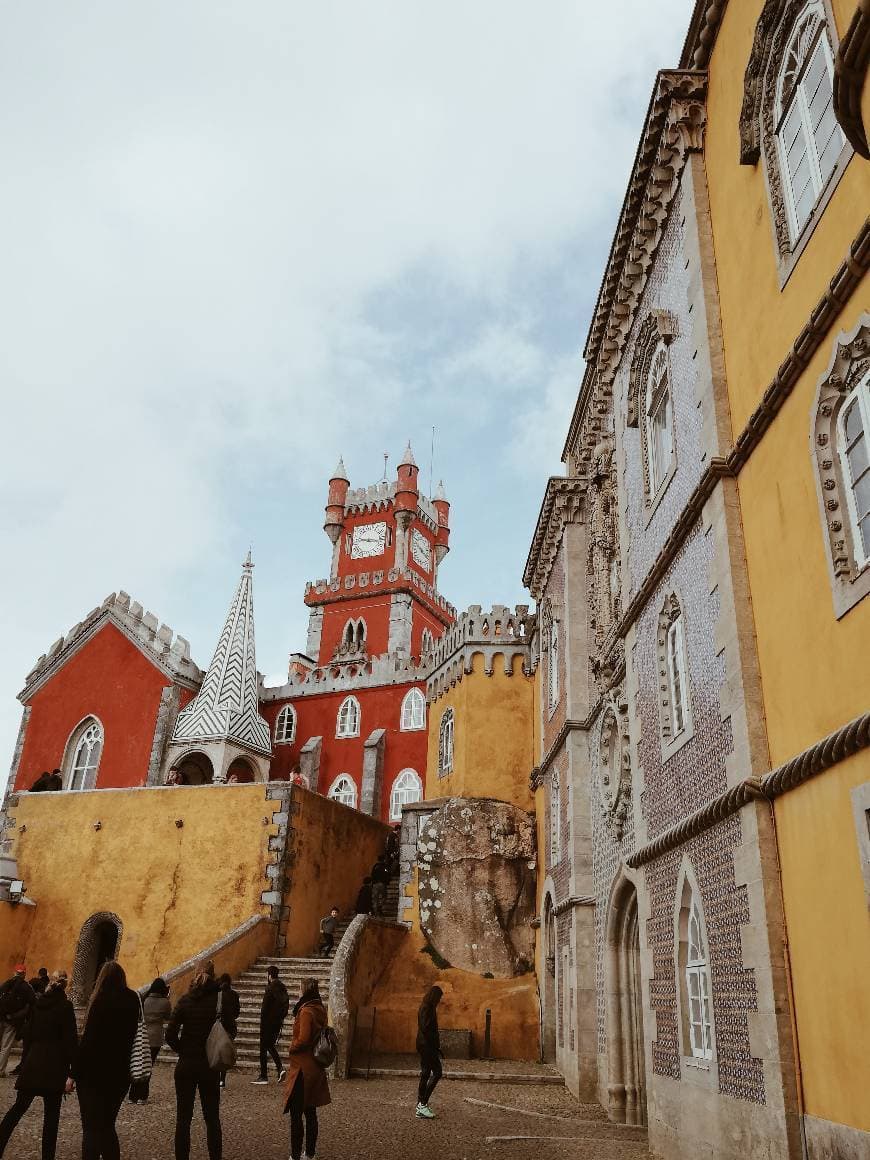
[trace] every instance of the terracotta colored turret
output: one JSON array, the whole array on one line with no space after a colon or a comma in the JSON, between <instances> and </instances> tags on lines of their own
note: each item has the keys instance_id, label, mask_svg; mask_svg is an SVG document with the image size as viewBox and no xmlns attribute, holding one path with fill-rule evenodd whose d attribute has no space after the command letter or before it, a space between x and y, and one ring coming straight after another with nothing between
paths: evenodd
<instances>
[{"instance_id":1,"label":"terracotta colored turret","mask_svg":"<svg viewBox=\"0 0 870 1160\"><path fill-rule=\"evenodd\" d=\"M416 463L409 442L404 456L398 467L394 509L397 519L402 515L406 517L404 521L406 527L409 523L412 517L416 514L419 494L417 481L419 468Z\"/></svg>"},{"instance_id":2,"label":"terracotta colored turret","mask_svg":"<svg viewBox=\"0 0 870 1160\"><path fill-rule=\"evenodd\" d=\"M443 481L440 481L433 498L433 503L438 516L438 529L435 544L435 555L439 565L449 550L449 515L450 505L444 490Z\"/></svg>"},{"instance_id":3,"label":"terracotta colored turret","mask_svg":"<svg viewBox=\"0 0 870 1160\"><path fill-rule=\"evenodd\" d=\"M340 535L343 526L345 510L345 502L349 486L349 481L343 461L340 457L338 464L329 481L329 488L324 529L334 546Z\"/></svg>"}]
</instances>

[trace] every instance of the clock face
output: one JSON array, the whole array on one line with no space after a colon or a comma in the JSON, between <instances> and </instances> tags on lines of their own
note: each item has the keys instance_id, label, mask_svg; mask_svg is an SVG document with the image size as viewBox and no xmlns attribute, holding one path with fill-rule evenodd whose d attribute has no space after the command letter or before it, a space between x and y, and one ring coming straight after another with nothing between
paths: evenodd
<instances>
[{"instance_id":1,"label":"clock face","mask_svg":"<svg viewBox=\"0 0 870 1160\"><path fill-rule=\"evenodd\" d=\"M387 536L387 526L385 522L380 522L356 527L353 532L350 556L355 559L381 555L385 551Z\"/></svg>"},{"instance_id":2,"label":"clock face","mask_svg":"<svg viewBox=\"0 0 870 1160\"><path fill-rule=\"evenodd\" d=\"M411 546L411 550L413 559L423 570L429 572L431 565L431 551L429 542L423 534L415 528L412 533Z\"/></svg>"}]
</instances>

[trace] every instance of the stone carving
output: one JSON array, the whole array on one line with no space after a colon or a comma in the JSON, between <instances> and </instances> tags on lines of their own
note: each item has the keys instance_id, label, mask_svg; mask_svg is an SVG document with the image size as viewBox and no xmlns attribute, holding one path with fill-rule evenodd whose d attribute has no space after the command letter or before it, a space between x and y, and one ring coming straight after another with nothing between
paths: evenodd
<instances>
[{"instance_id":1,"label":"stone carving","mask_svg":"<svg viewBox=\"0 0 870 1160\"><path fill-rule=\"evenodd\" d=\"M627 427L638 427L643 408L646 380L652 360L660 340L668 344L678 335L677 322L673 315L663 310L652 310L640 327L634 345L634 354L630 368L627 404Z\"/></svg>"},{"instance_id":2,"label":"stone carving","mask_svg":"<svg viewBox=\"0 0 870 1160\"><path fill-rule=\"evenodd\" d=\"M492 799L451 798L423 825L418 842L418 886L421 928L435 950L454 967L499 978L510 978L533 971L535 935L530 923L535 913L536 847L534 819L514 805Z\"/></svg>"},{"instance_id":3,"label":"stone carving","mask_svg":"<svg viewBox=\"0 0 870 1160\"><path fill-rule=\"evenodd\" d=\"M835 59L833 91L833 104L836 117L852 147L864 158L870 160L870 150L861 110L862 94L870 61L870 7L864 2L859 2L848 28L842 39Z\"/></svg>"},{"instance_id":4,"label":"stone carving","mask_svg":"<svg viewBox=\"0 0 870 1160\"><path fill-rule=\"evenodd\" d=\"M623 695L610 697L603 712L599 756L599 790L602 814L606 822L610 824L617 840L621 839L630 804L631 786L631 772L627 704Z\"/></svg>"},{"instance_id":5,"label":"stone carving","mask_svg":"<svg viewBox=\"0 0 870 1160\"><path fill-rule=\"evenodd\" d=\"M618 531L615 507L616 483L614 476L612 439L606 438L596 446L591 460L588 499L588 541L587 574L590 598L590 623L594 633L595 652L600 651L612 627L619 618L621 594L620 585Z\"/></svg>"}]
</instances>

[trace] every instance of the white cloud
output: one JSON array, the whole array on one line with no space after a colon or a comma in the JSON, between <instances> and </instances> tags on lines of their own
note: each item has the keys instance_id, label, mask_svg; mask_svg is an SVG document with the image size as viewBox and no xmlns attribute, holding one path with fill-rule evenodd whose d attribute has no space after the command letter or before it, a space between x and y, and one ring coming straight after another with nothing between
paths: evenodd
<instances>
[{"instance_id":1,"label":"white cloud","mask_svg":"<svg viewBox=\"0 0 870 1160\"><path fill-rule=\"evenodd\" d=\"M3 154L0 367L6 436L0 464L0 534L7 566L0 581L7 618L0 669L0 751L11 754L19 712L13 698L36 655L113 588L125 587L192 639L199 663L206 663L248 539L256 541L259 664L278 672L288 651L305 645L301 583L327 567L319 523L326 474L340 449L359 484L379 478L384 448L395 457L408 434L426 446L432 423L438 424L438 470L447 476L458 530L443 582L456 603L517 595L536 478L556 470L571 393L579 379L580 318L598 287L578 272L583 250L603 260L656 68L674 64L690 10L690 0L628 1L617 10L570 3L324 3L305 5L157 1L140 10L103 0L83 9L55 2L7 9L0 53L0 146ZM514 511L516 535L494 547L467 523L484 486L497 498L488 515L498 526Z\"/></svg>"}]
</instances>

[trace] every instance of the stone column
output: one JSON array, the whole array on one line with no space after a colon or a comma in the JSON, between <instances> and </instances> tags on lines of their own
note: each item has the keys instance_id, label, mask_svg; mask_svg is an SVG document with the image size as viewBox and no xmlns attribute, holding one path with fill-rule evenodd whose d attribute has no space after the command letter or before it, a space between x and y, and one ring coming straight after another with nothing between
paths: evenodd
<instances>
[{"instance_id":1,"label":"stone column","mask_svg":"<svg viewBox=\"0 0 870 1160\"><path fill-rule=\"evenodd\" d=\"M361 811L376 817L380 816L386 731L382 728L373 731L364 743L362 786L360 807Z\"/></svg>"},{"instance_id":2,"label":"stone column","mask_svg":"<svg viewBox=\"0 0 870 1160\"><path fill-rule=\"evenodd\" d=\"M391 599L388 644L388 652L392 655L410 656L411 646L412 611L412 597L406 593L395 593Z\"/></svg>"},{"instance_id":3,"label":"stone column","mask_svg":"<svg viewBox=\"0 0 870 1160\"><path fill-rule=\"evenodd\" d=\"M324 611L322 607L314 607L310 609L309 616L306 650L306 655L317 662L320 651Z\"/></svg>"},{"instance_id":4,"label":"stone column","mask_svg":"<svg viewBox=\"0 0 870 1160\"><path fill-rule=\"evenodd\" d=\"M316 792L318 788L319 773L321 756L322 736L315 736L308 739L300 751L300 771L309 789Z\"/></svg>"}]
</instances>

